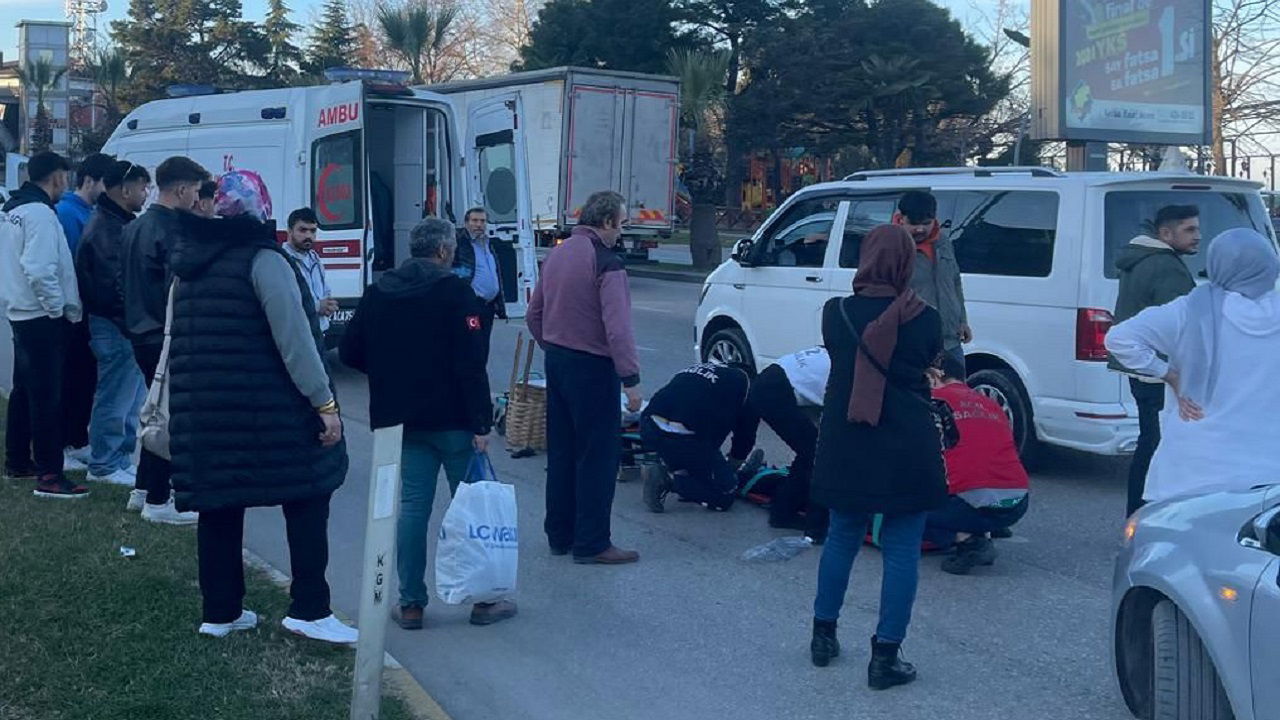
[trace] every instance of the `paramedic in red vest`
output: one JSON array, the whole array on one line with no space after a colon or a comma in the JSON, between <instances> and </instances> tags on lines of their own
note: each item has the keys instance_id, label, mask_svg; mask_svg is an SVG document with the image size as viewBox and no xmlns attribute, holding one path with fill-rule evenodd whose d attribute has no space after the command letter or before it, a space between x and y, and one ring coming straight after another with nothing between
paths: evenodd
<instances>
[{"instance_id":1,"label":"paramedic in red vest","mask_svg":"<svg viewBox=\"0 0 1280 720\"><path fill-rule=\"evenodd\" d=\"M1008 529L1022 518L1029 506L1028 477L1018 456L1011 427L1006 415L995 402L972 389L958 378L965 370L953 359L944 355L942 368L933 370L930 377L933 397L944 401L952 408L959 432L959 444L944 453L950 499L944 507L928 514L924 539L944 548L955 546L955 553L944 560L941 569L952 574L965 575L975 566L993 564L996 554L991 535Z\"/></svg>"},{"instance_id":2,"label":"paramedic in red vest","mask_svg":"<svg viewBox=\"0 0 1280 720\"><path fill-rule=\"evenodd\" d=\"M801 530L818 544L825 541L829 516L827 510L810 502L809 489L818 437L818 424L831 365L828 350L819 346L784 356L764 369L752 383L749 398L756 413L793 452L794 456L786 478L778 488L771 502L769 523L771 527Z\"/></svg>"}]
</instances>

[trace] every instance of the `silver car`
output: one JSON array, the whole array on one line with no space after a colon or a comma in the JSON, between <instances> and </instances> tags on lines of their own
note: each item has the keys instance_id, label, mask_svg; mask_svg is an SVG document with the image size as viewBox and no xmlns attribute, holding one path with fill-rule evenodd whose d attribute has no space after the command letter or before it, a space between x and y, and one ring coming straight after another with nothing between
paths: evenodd
<instances>
[{"instance_id":1,"label":"silver car","mask_svg":"<svg viewBox=\"0 0 1280 720\"><path fill-rule=\"evenodd\" d=\"M1154 720L1276 720L1280 712L1280 484L1243 491L1219 492L1151 504L1131 516L1124 529L1124 547L1117 559L1113 583L1112 628L1114 665L1124 699L1134 716Z\"/></svg>"}]
</instances>

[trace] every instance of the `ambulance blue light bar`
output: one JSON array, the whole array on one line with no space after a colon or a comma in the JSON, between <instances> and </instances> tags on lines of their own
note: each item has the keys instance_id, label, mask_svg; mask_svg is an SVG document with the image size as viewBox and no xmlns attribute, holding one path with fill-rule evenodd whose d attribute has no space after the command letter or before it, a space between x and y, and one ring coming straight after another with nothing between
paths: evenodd
<instances>
[{"instance_id":1,"label":"ambulance blue light bar","mask_svg":"<svg viewBox=\"0 0 1280 720\"><path fill-rule=\"evenodd\" d=\"M407 71L384 69L369 69L342 67L327 68L324 72L325 78L331 82L340 82L357 80L371 84L406 87L412 75Z\"/></svg>"},{"instance_id":2,"label":"ambulance blue light bar","mask_svg":"<svg viewBox=\"0 0 1280 720\"><path fill-rule=\"evenodd\" d=\"M206 95L221 94L220 89L215 86L207 84L175 84L167 86L166 93L169 98L181 98Z\"/></svg>"}]
</instances>

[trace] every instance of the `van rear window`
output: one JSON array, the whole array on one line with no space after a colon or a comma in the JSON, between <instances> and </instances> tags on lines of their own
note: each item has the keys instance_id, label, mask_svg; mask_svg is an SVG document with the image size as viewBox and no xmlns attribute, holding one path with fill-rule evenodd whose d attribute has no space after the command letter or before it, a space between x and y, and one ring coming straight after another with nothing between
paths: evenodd
<instances>
[{"instance_id":1,"label":"van rear window","mask_svg":"<svg viewBox=\"0 0 1280 720\"><path fill-rule=\"evenodd\" d=\"M1160 208L1170 205L1192 205L1200 210L1201 239L1198 254L1183 257L1193 275L1203 279L1208 248L1215 236L1229 229L1240 227L1252 228L1274 239L1273 231L1258 193L1203 190L1190 191L1178 190L1151 190L1129 191L1118 190L1107 193L1105 201L1105 235L1104 266L1106 278L1117 278L1119 274L1115 264L1120 250L1138 235L1156 236L1156 230L1150 225Z\"/></svg>"},{"instance_id":2,"label":"van rear window","mask_svg":"<svg viewBox=\"0 0 1280 720\"><path fill-rule=\"evenodd\" d=\"M327 230L357 228L363 226L360 133L356 131L320 138L312 144L312 196L320 227Z\"/></svg>"}]
</instances>

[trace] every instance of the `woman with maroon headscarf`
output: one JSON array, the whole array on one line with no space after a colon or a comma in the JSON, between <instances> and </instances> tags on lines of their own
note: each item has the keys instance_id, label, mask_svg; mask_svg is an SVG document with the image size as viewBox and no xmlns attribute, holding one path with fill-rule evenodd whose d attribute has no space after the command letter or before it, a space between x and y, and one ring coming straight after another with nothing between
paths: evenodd
<instances>
[{"instance_id":1,"label":"woman with maroon headscarf","mask_svg":"<svg viewBox=\"0 0 1280 720\"><path fill-rule=\"evenodd\" d=\"M873 639L867 683L876 690L914 681L916 669L899 658L899 647L905 637L916 592L920 552L927 511L940 507L948 499L940 436L930 414L930 390L925 373L942 351L940 315L909 289L916 247L903 228L885 224L872 230L862 241L860 263L854 281L854 296L829 300L823 312L823 338L832 360L812 484L813 501L831 509L830 529L820 562L811 652L814 665L825 666L840 653L835 631L853 563L874 514L884 515L880 533L884 566L878 627Z\"/></svg>"}]
</instances>

